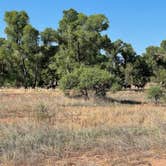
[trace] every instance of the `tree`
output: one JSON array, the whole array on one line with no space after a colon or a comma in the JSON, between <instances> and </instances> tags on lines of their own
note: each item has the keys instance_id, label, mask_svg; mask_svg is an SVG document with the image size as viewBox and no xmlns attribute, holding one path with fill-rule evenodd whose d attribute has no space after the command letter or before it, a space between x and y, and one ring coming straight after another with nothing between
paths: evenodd
<instances>
[{"instance_id":1,"label":"tree","mask_svg":"<svg viewBox=\"0 0 166 166\"><path fill-rule=\"evenodd\" d=\"M124 71L124 82L123 87L126 88L131 88L131 85L133 85L133 64L129 63L127 63L125 68Z\"/></svg>"},{"instance_id":2,"label":"tree","mask_svg":"<svg viewBox=\"0 0 166 166\"><path fill-rule=\"evenodd\" d=\"M30 25L26 25L24 28L23 32L22 41L21 50L22 48L22 54L24 54L24 63L26 72L26 76L23 78L27 79L26 82L26 86L32 86L34 88L36 87L39 75L39 73L40 59L42 58L42 54L39 53L39 32L34 28Z\"/></svg>"},{"instance_id":3,"label":"tree","mask_svg":"<svg viewBox=\"0 0 166 166\"><path fill-rule=\"evenodd\" d=\"M5 39L4 38L0 38L0 85L2 86L3 85L5 81L6 75L8 72L6 69L7 65L5 54Z\"/></svg>"},{"instance_id":4,"label":"tree","mask_svg":"<svg viewBox=\"0 0 166 166\"><path fill-rule=\"evenodd\" d=\"M144 87L146 84L150 79L151 73L149 69L149 67L144 58L145 57L138 56L133 66L133 70L132 74L133 80L133 85L139 88L144 88Z\"/></svg>"},{"instance_id":5,"label":"tree","mask_svg":"<svg viewBox=\"0 0 166 166\"><path fill-rule=\"evenodd\" d=\"M99 69L98 67L88 67L84 66L74 70L74 71L68 74L63 76L60 81L60 88L65 91L66 90L68 90L75 89L80 91L82 95L88 98L88 91L90 90L94 90L96 96L105 96L106 94L106 89L110 87L112 79L110 75L107 71Z\"/></svg>"},{"instance_id":6,"label":"tree","mask_svg":"<svg viewBox=\"0 0 166 166\"><path fill-rule=\"evenodd\" d=\"M16 11L12 11L10 12L6 12L5 15L5 19L4 19L7 24L7 28L6 26L5 31L7 35L7 39L19 45L21 45L22 41L23 30L26 25L28 25L29 21L29 18L26 12L24 11L19 11L21 12Z\"/></svg>"},{"instance_id":7,"label":"tree","mask_svg":"<svg viewBox=\"0 0 166 166\"><path fill-rule=\"evenodd\" d=\"M73 9L71 9L63 12L63 17L59 24L58 32L58 36L59 50L55 55L51 64L52 67L55 63L57 67L60 74L65 73L71 72L75 67L80 66L80 64L89 65L95 65L98 63L100 63L102 58L104 58L104 55L102 55L101 50L105 48L106 47L106 43L110 41L107 36L101 34L102 31L107 29L108 27L108 19L103 15L98 14L96 15L87 16L81 13L79 13Z\"/></svg>"},{"instance_id":8,"label":"tree","mask_svg":"<svg viewBox=\"0 0 166 166\"><path fill-rule=\"evenodd\" d=\"M13 52L12 46L11 42L8 41L4 39L2 41L1 39L0 48L0 85L3 86L8 85L13 86L16 81L16 75L17 67L15 62L16 58L15 56L11 56ZM17 73L18 75L20 74L18 73Z\"/></svg>"},{"instance_id":9,"label":"tree","mask_svg":"<svg viewBox=\"0 0 166 166\"><path fill-rule=\"evenodd\" d=\"M119 89L123 87L131 87L132 84L140 88L144 87L147 82L154 77L156 82L158 82L165 88L166 54L166 40L162 41L159 47L153 46L148 47L142 56L138 56L134 50L132 45L121 40L119 40L112 42L109 36L103 34L103 32L109 28L109 21L105 15L101 14L86 15L73 9L63 10L63 16L59 23L58 29L46 28L44 31L40 32L30 24L28 14L24 11L11 11L5 13L5 20L7 25L5 29L7 37L6 39L0 38L0 85L13 85L18 87L23 86L26 88L31 87L42 87L55 88L63 79L70 80L68 77L78 76L79 80L79 86L74 86L73 88L80 87L82 92L86 94L89 89L95 91L97 95L101 94L101 96L105 96L105 90L111 86L108 84L104 86L98 84L103 83L102 79L108 78L105 73L106 71L114 80L111 85L115 89ZM93 81L99 79L96 86L90 86L91 80L87 80L92 76ZM89 87L84 87L86 78L88 83ZM92 75L92 71L96 74L96 78ZM100 72L104 77L99 76ZM79 73L80 71L84 73Z\"/></svg>"},{"instance_id":10,"label":"tree","mask_svg":"<svg viewBox=\"0 0 166 166\"><path fill-rule=\"evenodd\" d=\"M152 70L153 71L154 71L158 68L159 62L158 64L159 55L158 57L160 49L160 48L155 46L151 46L147 48L146 49L146 53L142 56L144 56L146 61L148 65Z\"/></svg>"},{"instance_id":11,"label":"tree","mask_svg":"<svg viewBox=\"0 0 166 166\"><path fill-rule=\"evenodd\" d=\"M29 87L27 86L36 87L39 76L39 68L42 56L40 52L39 41L39 34L38 30L37 30L29 24L29 18L26 12L22 11L18 12L19 11L13 11L9 12L5 12L5 19L7 26L5 29L5 31L7 35L7 41L9 46L10 43L10 54L12 61L12 65L16 66L14 67L12 72L15 77L16 82L19 82L20 86L24 86L25 88ZM8 50L6 50L5 49L6 55Z\"/></svg>"},{"instance_id":12,"label":"tree","mask_svg":"<svg viewBox=\"0 0 166 166\"><path fill-rule=\"evenodd\" d=\"M135 63L136 58L136 54L134 50L130 44L126 43L121 40L117 40L108 46L106 50L106 56L108 57L108 61L105 63L107 64L106 66L107 70L111 73L116 77L118 78L119 82L120 85L126 87L124 88L131 86L132 80L132 76L131 71L133 67L132 68L134 61Z\"/></svg>"},{"instance_id":13,"label":"tree","mask_svg":"<svg viewBox=\"0 0 166 166\"><path fill-rule=\"evenodd\" d=\"M58 42L60 41L57 31L51 28L47 28L42 32L40 33L41 39L42 44L40 48L40 52L42 53L42 59L40 62L40 67L41 65L40 71L41 69L41 74L39 84L39 86L50 88L55 88L59 79L58 77L56 63L53 63L54 59L54 56L57 52L59 48Z\"/></svg>"},{"instance_id":14,"label":"tree","mask_svg":"<svg viewBox=\"0 0 166 166\"><path fill-rule=\"evenodd\" d=\"M135 62L136 56L136 54L132 46L131 45L131 44L124 43L124 45L121 51L122 65L123 63L124 68L126 68L127 64L130 63L130 64Z\"/></svg>"},{"instance_id":15,"label":"tree","mask_svg":"<svg viewBox=\"0 0 166 166\"><path fill-rule=\"evenodd\" d=\"M160 58L160 65L166 69L166 40L163 40L160 45L161 51L160 56L159 60Z\"/></svg>"},{"instance_id":16,"label":"tree","mask_svg":"<svg viewBox=\"0 0 166 166\"><path fill-rule=\"evenodd\" d=\"M152 72L152 76L154 76L157 81L156 77L157 78L158 77L158 73L160 73L159 69L161 69L161 68L166 70L166 41L164 40L163 40L160 45L160 47L152 46L151 46L146 49L146 53L144 55L146 61L150 68Z\"/></svg>"},{"instance_id":17,"label":"tree","mask_svg":"<svg viewBox=\"0 0 166 166\"><path fill-rule=\"evenodd\" d=\"M23 44L22 40L24 29L28 24L29 20L29 18L26 12L22 11L18 12L16 11L12 11L10 12L6 12L5 15L5 19L7 26L5 29L5 31L7 35L7 39L11 44L12 49L12 53L11 56L14 56L16 61L13 63L17 63L18 65L16 73L17 72L22 74L18 74L18 77L16 77L16 80L20 80L21 79L23 83L25 88L27 88L27 77L28 75L26 66L24 50L22 48L22 44ZM21 77L23 78L20 78Z\"/></svg>"}]
</instances>

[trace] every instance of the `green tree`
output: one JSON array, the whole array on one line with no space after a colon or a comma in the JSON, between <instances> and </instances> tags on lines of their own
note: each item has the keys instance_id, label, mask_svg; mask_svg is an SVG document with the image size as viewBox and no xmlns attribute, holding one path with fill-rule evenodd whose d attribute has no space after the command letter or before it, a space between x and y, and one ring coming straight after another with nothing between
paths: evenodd
<instances>
[{"instance_id":1,"label":"green tree","mask_svg":"<svg viewBox=\"0 0 166 166\"><path fill-rule=\"evenodd\" d=\"M59 50L55 55L55 58L53 58L51 66L56 66L52 64L56 64L57 68L60 74L65 73L71 72L75 67L80 66L80 64L89 65L96 65L97 63L101 63L101 59L104 59L104 55L102 55L101 50L105 48L106 47L106 43L110 41L107 36L101 34L102 31L107 29L108 27L108 19L103 15L98 14L96 15L87 16L81 13L79 13L73 9L71 9L63 12L63 17L59 24L58 32L58 36Z\"/></svg>"},{"instance_id":2,"label":"green tree","mask_svg":"<svg viewBox=\"0 0 166 166\"><path fill-rule=\"evenodd\" d=\"M7 28L6 26L5 31L7 35L7 39L19 45L21 45L22 41L23 31L25 26L28 25L29 21L29 18L26 12L24 11L19 11L21 12L15 11L9 11L11 12L6 12L5 15L5 19L4 19L7 25Z\"/></svg>"},{"instance_id":3,"label":"green tree","mask_svg":"<svg viewBox=\"0 0 166 166\"><path fill-rule=\"evenodd\" d=\"M146 48L146 53L142 56L144 56L147 63L152 70L153 71L154 71L158 68L159 62L158 64L159 56L160 48L155 46L148 46L150 47Z\"/></svg>"},{"instance_id":4,"label":"green tree","mask_svg":"<svg viewBox=\"0 0 166 166\"><path fill-rule=\"evenodd\" d=\"M0 85L3 86L9 85L12 86L15 84L16 79L16 75L17 67L15 61L16 60L15 56L11 56L13 52L12 46L11 42L8 41L4 39L2 41L1 39L0 48ZM18 73L17 73L18 75L20 74Z\"/></svg>"},{"instance_id":5,"label":"green tree","mask_svg":"<svg viewBox=\"0 0 166 166\"><path fill-rule=\"evenodd\" d=\"M137 56L131 44L126 43L120 40L113 42L111 40L107 35L103 35L103 32L109 28L109 20L102 14L95 14L88 16L73 9L63 10L63 18L60 20L58 29L47 28L42 32L40 32L33 27L29 22L29 17L25 11L11 11L5 13L5 20L7 25L5 31L8 38L4 39L0 38L0 84L2 85L9 84L17 86L32 87L40 86L41 87L56 87L61 79L68 76L73 77L73 74L79 76L79 86L83 94L90 89L96 91L96 95L105 96L105 90L110 87L107 83L107 88L98 84L104 82L100 79L108 78L105 73L106 71L114 80L113 84L115 88L113 89L120 89L122 86L127 87L133 84L138 87L143 87L150 79L152 75L159 80L162 85L165 85L166 53L166 41L162 41L159 47L152 46L146 49L146 53L141 56ZM98 76L93 78L92 82L88 80L92 75L92 71ZM87 78L89 87L84 87ZM94 82L98 79L95 87ZM89 86L91 82L93 87ZM103 74L103 78L99 74ZM71 80L68 77L67 80ZM79 73L80 71L84 73Z\"/></svg>"},{"instance_id":6,"label":"green tree","mask_svg":"<svg viewBox=\"0 0 166 166\"><path fill-rule=\"evenodd\" d=\"M22 49L24 56L24 63L26 67L26 72L27 76L24 78L28 79L26 81L28 85L25 86L32 86L34 88L36 87L39 75L40 75L40 59L42 58L42 54L38 52L40 51L39 46L39 32L34 28L30 25L26 25L24 28L23 32L22 41L21 49Z\"/></svg>"},{"instance_id":7,"label":"green tree","mask_svg":"<svg viewBox=\"0 0 166 166\"><path fill-rule=\"evenodd\" d=\"M11 44L12 50L11 59L12 57L15 61L12 62L18 65L16 71L18 75L16 77L17 82L19 82L21 79L26 89L27 87L27 69L25 61L25 56L24 52L22 48L22 44L23 44L22 40L24 29L28 24L29 22L29 18L26 12L22 11L18 12L19 11L13 11L9 12L6 12L5 15L5 19L7 26L5 29L5 31L7 35L7 39Z\"/></svg>"},{"instance_id":8,"label":"green tree","mask_svg":"<svg viewBox=\"0 0 166 166\"><path fill-rule=\"evenodd\" d=\"M131 85L132 81L131 71L133 67L132 67L134 63L136 60L136 54L134 50L130 44L126 43L121 40L118 40L112 43L112 44L110 43L106 50L106 56L108 57L108 61L106 63L106 67L108 71L114 75L115 78L116 76L118 81L119 79L119 84L122 86L126 87Z\"/></svg>"},{"instance_id":9,"label":"green tree","mask_svg":"<svg viewBox=\"0 0 166 166\"><path fill-rule=\"evenodd\" d=\"M151 72L150 71L149 67L144 58L145 57L139 56L137 56L137 58L133 66L133 70L132 74L133 80L133 85L137 87L138 88L145 88L143 87L147 84L146 83L150 81Z\"/></svg>"},{"instance_id":10,"label":"green tree","mask_svg":"<svg viewBox=\"0 0 166 166\"><path fill-rule=\"evenodd\" d=\"M7 73L8 75L8 71L6 69L7 67L7 63L5 55L5 39L4 38L0 38L0 86L2 86L4 84L6 76Z\"/></svg>"},{"instance_id":11,"label":"green tree","mask_svg":"<svg viewBox=\"0 0 166 166\"><path fill-rule=\"evenodd\" d=\"M158 80L156 79L158 77L158 73L160 73L159 69L161 68L166 70L166 41L164 40L163 40L160 45L160 46L161 47L151 46L146 49L146 53L144 55L146 61L150 68L152 72L152 76L156 78L154 80Z\"/></svg>"},{"instance_id":12,"label":"green tree","mask_svg":"<svg viewBox=\"0 0 166 166\"><path fill-rule=\"evenodd\" d=\"M131 85L133 85L133 67L134 69L133 64L129 63L127 63L125 68L124 71L124 82L123 86L126 88L131 88Z\"/></svg>"},{"instance_id":13,"label":"green tree","mask_svg":"<svg viewBox=\"0 0 166 166\"><path fill-rule=\"evenodd\" d=\"M60 81L60 88L65 91L66 90L68 90L75 89L80 91L82 95L88 98L88 91L91 90L95 91L95 95L98 96L105 96L106 94L106 89L110 87L111 86L111 82L112 80L110 75L107 71L99 69L98 67L83 67L76 69L72 72L66 75L64 75Z\"/></svg>"},{"instance_id":14,"label":"green tree","mask_svg":"<svg viewBox=\"0 0 166 166\"><path fill-rule=\"evenodd\" d=\"M12 65L14 65L13 72L12 72L15 77L16 82L20 82L20 86L23 86L22 85L26 88L29 86L35 87L37 85L37 81L39 72L39 57L40 52L39 45L39 32L29 24L29 18L26 12L22 11L18 12L19 11L12 11L10 12L6 12L5 15L5 19L7 26L5 29L5 31L7 35L7 40L10 45L11 49L10 55L12 60Z\"/></svg>"},{"instance_id":15,"label":"green tree","mask_svg":"<svg viewBox=\"0 0 166 166\"><path fill-rule=\"evenodd\" d=\"M57 72L57 67L55 62L54 59L54 56L57 52L59 48L58 42L61 40L59 40L59 36L57 32L57 31L51 28L47 28L42 32L40 33L42 45L41 44L40 50L42 54L42 60L40 61L41 69L41 75L39 83L39 86L45 86L48 88L55 88L59 79ZM54 62L53 64L53 60Z\"/></svg>"}]
</instances>

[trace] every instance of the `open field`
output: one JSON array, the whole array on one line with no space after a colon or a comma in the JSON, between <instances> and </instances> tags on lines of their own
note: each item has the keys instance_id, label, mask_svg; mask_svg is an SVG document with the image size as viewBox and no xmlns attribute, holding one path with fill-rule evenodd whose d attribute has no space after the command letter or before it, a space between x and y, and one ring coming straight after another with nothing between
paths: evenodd
<instances>
[{"instance_id":1,"label":"open field","mask_svg":"<svg viewBox=\"0 0 166 166\"><path fill-rule=\"evenodd\" d=\"M50 90L38 89L34 90L14 89L0 89L0 165L5 166L76 166L130 166L143 165L166 166L166 106L163 104L157 106L150 103L146 98L145 92L123 91L113 94L111 92L107 95L110 97L108 101L102 101L91 99L88 101L78 98L67 98L58 90Z\"/></svg>"}]
</instances>

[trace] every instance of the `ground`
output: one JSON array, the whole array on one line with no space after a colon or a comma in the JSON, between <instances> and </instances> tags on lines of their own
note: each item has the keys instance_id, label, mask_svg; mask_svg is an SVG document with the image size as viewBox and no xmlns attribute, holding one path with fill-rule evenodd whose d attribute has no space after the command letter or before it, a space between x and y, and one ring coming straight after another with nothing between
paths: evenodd
<instances>
[{"instance_id":1,"label":"ground","mask_svg":"<svg viewBox=\"0 0 166 166\"><path fill-rule=\"evenodd\" d=\"M166 107L163 103L159 105L155 105L147 100L146 91L122 91L115 93L109 92L107 100L99 100L91 98L88 102L81 98L65 97L61 91L57 90L53 90L37 89L33 90L15 89L0 89L0 165L5 166L54 166L138 166L136 165L145 166L166 166Z\"/></svg>"}]
</instances>

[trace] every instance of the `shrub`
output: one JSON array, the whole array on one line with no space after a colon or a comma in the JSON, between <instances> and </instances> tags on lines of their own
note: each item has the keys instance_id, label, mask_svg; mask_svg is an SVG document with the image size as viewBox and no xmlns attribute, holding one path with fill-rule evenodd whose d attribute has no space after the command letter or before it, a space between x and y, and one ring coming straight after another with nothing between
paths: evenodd
<instances>
[{"instance_id":1,"label":"shrub","mask_svg":"<svg viewBox=\"0 0 166 166\"><path fill-rule=\"evenodd\" d=\"M44 119L49 119L50 115L49 116L49 111L48 106L45 105L41 103L37 106L36 111L36 117L38 122L41 121L46 120Z\"/></svg>"},{"instance_id":2,"label":"shrub","mask_svg":"<svg viewBox=\"0 0 166 166\"><path fill-rule=\"evenodd\" d=\"M118 82L117 84L116 82L112 84L111 91L114 93L121 90L122 88L122 87Z\"/></svg>"},{"instance_id":3,"label":"shrub","mask_svg":"<svg viewBox=\"0 0 166 166\"><path fill-rule=\"evenodd\" d=\"M155 104L158 104L160 100L163 95L163 92L160 86L155 86L151 87L148 91L148 98L155 102Z\"/></svg>"},{"instance_id":4,"label":"shrub","mask_svg":"<svg viewBox=\"0 0 166 166\"><path fill-rule=\"evenodd\" d=\"M60 88L65 91L66 90L75 89L79 90L82 94L84 96L87 98L88 98L88 91L90 90L94 90L96 96L105 96L106 94L106 89L110 87L112 78L108 72L97 67L81 67L79 68L74 70L73 72L66 75L62 77L62 78L60 81Z\"/></svg>"}]
</instances>

